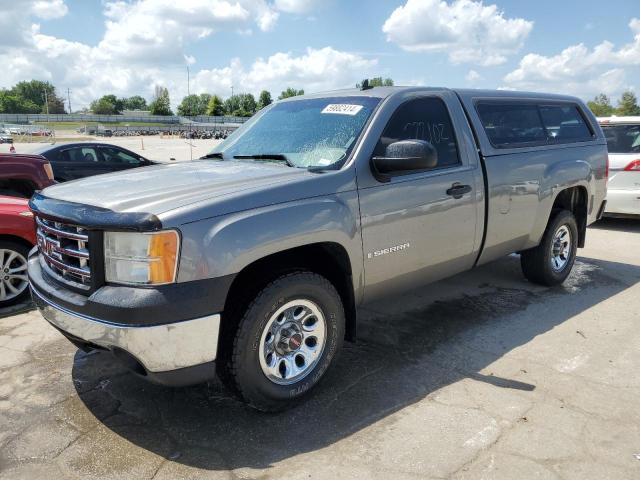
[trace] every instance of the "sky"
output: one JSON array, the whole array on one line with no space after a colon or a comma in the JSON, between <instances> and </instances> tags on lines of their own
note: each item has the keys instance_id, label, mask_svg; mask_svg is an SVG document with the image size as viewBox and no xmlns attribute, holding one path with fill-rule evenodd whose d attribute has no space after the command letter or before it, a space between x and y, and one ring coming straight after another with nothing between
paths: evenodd
<instances>
[{"instance_id":1,"label":"sky","mask_svg":"<svg viewBox=\"0 0 640 480\"><path fill-rule=\"evenodd\" d=\"M313 92L350 87L364 78L375 76L391 77L397 85L418 85L543 91L576 95L587 100L602 92L616 100L624 90L640 90L640 0L532 0L155 0L0 0L0 88L8 88L19 81L34 79L51 81L64 96L69 88L73 111L88 106L92 99L111 92L119 96L141 95L151 99L156 84L168 87L174 107L187 92L187 66L190 73L190 93L205 92L227 97L233 93L257 93L266 88L275 97L288 86Z\"/></svg>"}]
</instances>

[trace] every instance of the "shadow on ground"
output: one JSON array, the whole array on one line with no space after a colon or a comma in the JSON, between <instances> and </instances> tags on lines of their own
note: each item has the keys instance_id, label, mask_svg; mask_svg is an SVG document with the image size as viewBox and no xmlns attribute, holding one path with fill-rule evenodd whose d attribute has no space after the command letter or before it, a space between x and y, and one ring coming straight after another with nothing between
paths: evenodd
<instances>
[{"instance_id":1,"label":"shadow on ground","mask_svg":"<svg viewBox=\"0 0 640 480\"><path fill-rule=\"evenodd\" d=\"M610 217L606 217L595 223L589 227L592 228L601 230L618 231L632 233L640 233L640 214L636 218L630 217L624 218Z\"/></svg>"},{"instance_id":2,"label":"shadow on ground","mask_svg":"<svg viewBox=\"0 0 640 480\"><path fill-rule=\"evenodd\" d=\"M550 289L533 286L521 278L518 257L511 257L383 303L370 305L361 312L358 344L346 344L339 361L303 404L288 412L272 415L261 414L232 399L222 386L215 382L191 388L171 389L152 385L120 368L108 353L76 353L73 369L73 377L79 396L96 417L112 431L143 448L180 463L209 470L226 470L244 467L265 468L283 459L328 446L424 398L438 389L466 377L501 388L530 392L537 387L525 381L494 376L487 367L508 352L598 303L617 294L640 280L640 267L626 266L625 278L613 278L606 273L621 266L610 262L581 258L565 286Z\"/></svg>"}]
</instances>

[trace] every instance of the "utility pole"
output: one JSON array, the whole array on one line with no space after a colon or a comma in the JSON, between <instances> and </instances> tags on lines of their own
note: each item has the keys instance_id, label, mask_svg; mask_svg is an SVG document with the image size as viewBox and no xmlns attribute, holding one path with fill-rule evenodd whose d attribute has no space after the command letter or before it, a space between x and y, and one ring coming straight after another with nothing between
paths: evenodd
<instances>
[{"instance_id":1,"label":"utility pole","mask_svg":"<svg viewBox=\"0 0 640 480\"><path fill-rule=\"evenodd\" d=\"M49 121L49 117L48 119L49 113L49 107L48 100L47 91L45 88L44 92L44 96L46 108L47 117L47 121Z\"/></svg>"},{"instance_id":2,"label":"utility pole","mask_svg":"<svg viewBox=\"0 0 640 480\"><path fill-rule=\"evenodd\" d=\"M190 93L190 74L189 65L187 65L187 90L188 94L187 97L189 100L189 106L188 104L189 111L188 113L192 116L193 113L191 104ZM190 160L193 160L192 141L192 133L191 129L192 123L189 123L189 136L190 156ZM192 122L192 119L189 120Z\"/></svg>"},{"instance_id":3,"label":"utility pole","mask_svg":"<svg viewBox=\"0 0 640 480\"><path fill-rule=\"evenodd\" d=\"M70 90L71 89L67 88L68 99L68 103L69 113L70 115L72 112L71 102L70 97Z\"/></svg>"},{"instance_id":4,"label":"utility pole","mask_svg":"<svg viewBox=\"0 0 640 480\"><path fill-rule=\"evenodd\" d=\"M231 95L233 98L234 92L234 88L232 84L231 89Z\"/></svg>"}]
</instances>

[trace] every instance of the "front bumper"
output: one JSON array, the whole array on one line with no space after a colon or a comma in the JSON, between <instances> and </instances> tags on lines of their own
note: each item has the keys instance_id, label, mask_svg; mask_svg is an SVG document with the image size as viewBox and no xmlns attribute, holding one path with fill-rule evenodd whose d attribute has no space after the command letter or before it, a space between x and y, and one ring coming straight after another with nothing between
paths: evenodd
<instances>
[{"instance_id":1,"label":"front bumper","mask_svg":"<svg viewBox=\"0 0 640 480\"><path fill-rule=\"evenodd\" d=\"M622 190L609 189L607 192L607 203L605 211L605 215L609 214L628 215L640 215L640 190Z\"/></svg>"},{"instance_id":2,"label":"front bumper","mask_svg":"<svg viewBox=\"0 0 640 480\"><path fill-rule=\"evenodd\" d=\"M117 312L116 318L123 321L115 322L111 319L92 315L97 310L91 307L92 297L82 297L53 283L39 267L37 255L32 254L29 260L29 274L32 298L45 319L73 343L84 350L101 349L110 351L128 367L135 372L157 383L175 386L196 384L214 377L221 315L219 313L182 319L178 318L171 322L155 317L156 323L152 321L156 306L149 304L148 299L136 305L132 312L130 308ZM144 317L145 322L131 323L126 321L126 310L131 312L131 317ZM184 308L181 314L188 315Z\"/></svg>"}]
</instances>

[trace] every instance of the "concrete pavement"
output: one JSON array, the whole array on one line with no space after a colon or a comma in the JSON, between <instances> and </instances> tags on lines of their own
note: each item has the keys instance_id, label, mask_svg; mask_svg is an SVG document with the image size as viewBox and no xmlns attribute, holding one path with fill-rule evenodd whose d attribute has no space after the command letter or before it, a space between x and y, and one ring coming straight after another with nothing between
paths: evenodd
<instances>
[{"instance_id":1,"label":"concrete pavement","mask_svg":"<svg viewBox=\"0 0 640 480\"><path fill-rule=\"evenodd\" d=\"M574 272L565 286L549 289L531 285L521 275L516 255L380 304L369 305L362 311L358 344L347 344L339 361L304 405L276 416L258 413L233 400L218 382L184 389L170 389L152 385L123 370L108 353L84 353L76 350L34 311L0 318L0 479L51 478L209 479L228 478L333 479L349 478L378 479L640 479L640 221L607 220L588 230L587 248L582 249Z\"/></svg>"}]
</instances>

